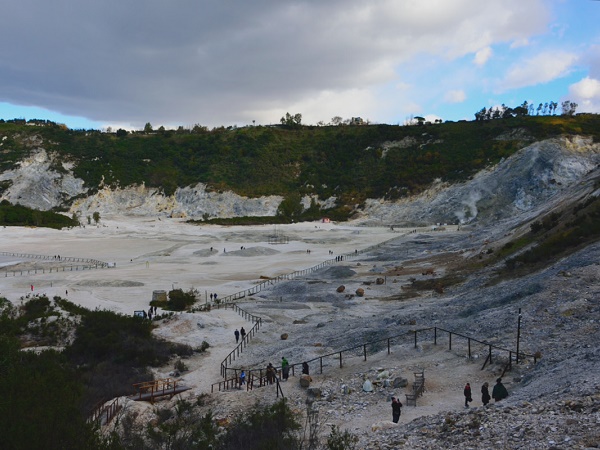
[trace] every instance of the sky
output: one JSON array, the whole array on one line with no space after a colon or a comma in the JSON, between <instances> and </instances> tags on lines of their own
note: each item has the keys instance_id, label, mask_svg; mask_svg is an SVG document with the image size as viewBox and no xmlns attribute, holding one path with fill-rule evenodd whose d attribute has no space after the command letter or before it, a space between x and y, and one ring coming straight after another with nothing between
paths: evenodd
<instances>
[{"instance_id":1,"label":"sky","mask_svg":"<svg viewBox=\"0 0 600 450\"><path fill-rule=\"evenodd\" d=\"M568 100L578 104L577 112L600 113L600 1L592 0L208 0L54 0L20 0L3 4L0 17L0 118L49 119L75 129L142 129L147 122L154 127L240 126L278 123L286 113L302 115L302 124L330 123L333 117L359 117L372 123L405 124L414 116L446 120L473 120L475 111L504 104L512 108L526 102L535 104Z\"/></svg>"}]
</instances>

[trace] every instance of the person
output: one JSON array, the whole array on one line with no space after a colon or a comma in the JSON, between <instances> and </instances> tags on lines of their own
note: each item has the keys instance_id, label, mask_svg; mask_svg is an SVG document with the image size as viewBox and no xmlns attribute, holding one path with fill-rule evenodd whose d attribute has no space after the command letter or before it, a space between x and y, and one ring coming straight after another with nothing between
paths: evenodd
<instances>
[{"instance_id":1,"label":"person","mask_svg":"<svg viewBox=\"0 0 600 450\"><path fill-rule=\"evenodd\" d=\"M269 363L266 369L266 372L267 384L273 384L275 380L275 369L272 364L273 363Z\"/></svg>"},{"instance_id":2,"label":"person","mask_svg":"<svg viewBox=\"0 0 600 450\"><path fill-rule=\"evenodd\" d=\"M468 408L469 406L469 402L472 402L472 395L471 390L470 383L466 383L463 393L464 393L465 401L465 407Z\"/></svg>"},{"instance_id":3,"label":"person","mask_svg":"<svg viewBox=\"0 0 600 450\"><path fill-rule=\"evenodd\" d=\"M240 335L240 333L237 329L234 331L235 339L236 339L236 343L238 343Z\"/></svg>"},{"instance_id":4,"label":"person","mask_svg":"<svg viewBox=\"0 0 600 450\"><path fill-rule=\"evenodd\" d=\"M303 362L302 365L302 374L307 375L309 375L309 367L307 362Z\"/></svg>"},{"instance_id":5,"label":"person","mask_svg":"<svg viewBox=\"0 0 600 450\"><path fill-rule=\"evenodd\" d=\"M289 363L285 357L282 357L282 377L284 381L287 381L289 376Z\"/></svg>"},{"instance_id":6,"label":"person","mask_svg":"<svg viewBox=\"0 0 600 450\"><path fill-rule=\"evenodd\" d=\"M500 401L505 398L508 397L508 393L506 388L505 387L502 383L502 379L498 378L492 392L492 397L496 402Z\"/></svg>"},{"instance_id":7,"label":"person","mask_svg":"<svg viewBox=\"0 0 600 450\"><path fill-rule=\"evenodd\" d=\"M393 421L394 423L398 423L401 415L401 409L403 405L402 404L398 398L394 397L392 397L392 407Z\"/></svg>"},{"instance_id":8,"label":"person","mask_svg":"<svg viewBox=\"0 0 600 450\"><path fill-rule=\"evenodd\" d=\"M242 370L239 377L239 386L241 390L241 386L245 384L246 376L245 372L246 371Z\"/></svg>"},{"instance_id":9,"label":"person","mask_svg":"<svg viewBox=\"0 0 600 450\"><path fill-rule=\"evenodd\" d=\"M245 331L244 327L241 327L240 332L242 340L242 341L244 340L246 335L246 331Z\"/></svg>"},{"instance_id":10,"label":"person","mask_svg":"<svg viewBox=\"0 0 600 450\"><path fill-rule=\"evenodd\" d=\"M482 402L485 407L489 402L491 398L490 396L488 386L489 388L489 384L490 383L486 382L482 385L481 389L482 397Z\"/></svg>"}]
</instances>

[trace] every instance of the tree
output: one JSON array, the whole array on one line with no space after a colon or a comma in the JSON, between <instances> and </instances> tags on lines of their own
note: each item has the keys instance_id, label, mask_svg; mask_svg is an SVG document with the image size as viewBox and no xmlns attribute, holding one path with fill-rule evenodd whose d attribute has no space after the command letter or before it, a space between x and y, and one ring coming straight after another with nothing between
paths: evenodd
<instances>
[{"instance_id":1,"label":"tree","mask_svg":"<svg viewBox=\"0 0 600 450\"><path fill-rule=\"evenodd\" d=\"M300 113L296 113L296 114L292 116L288 111L285 116L280 119L281 124L285 126L293 128L297 128L301 126L302 115Z\"/></svg>"},{"instance_id":2,"label":"tree","mask_svg":"<svg viewBox=\"0 0 600 450\"><path fill-rule=\"evenodd\" d=\"M343 121L342 117L338 116L334 116L331 120L331 124L336 126L341 125L342 121Z\"/></svg>"},{"instance_id":3,"label":"tree","mask_svg":"<svg viewBox=\"0 0 600 450\"><path fill-rule=\"evenodd\" d=\"M125 130L121 128L119 128L116 133L117 138L118 137L122 137L127 136L128 132Z\"/></svg>"},{"instance_id":4,"label":"tree","mask_svg":"<svg viewBox=\"0 0 600 450\"><path fill-rule=\"evenodd\" d=\"M96 212L93 213L93 219L96 225L97 224L98 224L100 220L100 213L96 211Z\"/></svg>"},{"instance_id":5,"label":"tree","mask_svg":"<svg viewBox=\"0 0 600 450\"><path fill-rule=\"evenodd\" d=\"M562 111L562 115L569 116L574 116L577 108L579 104L569 101L571 100L564 100L561 105Z\"/></svg>"},{"instance_id":6,"label":"tree","mask_svg":"<svg viewBox=\"0 0 600 450\"><path fill-rule=\"evenodd\" d=\"M145 133L149 133L153 132L153 128L151 124L152 123L148 123L150 122L146 123L144 127L144 131Z\"/></svg>"}]
</instances>

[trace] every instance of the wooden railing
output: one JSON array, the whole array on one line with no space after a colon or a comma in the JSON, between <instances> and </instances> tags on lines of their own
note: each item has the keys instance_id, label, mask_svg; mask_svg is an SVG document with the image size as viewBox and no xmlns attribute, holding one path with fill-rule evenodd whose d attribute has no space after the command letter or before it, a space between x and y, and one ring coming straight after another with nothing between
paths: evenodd
<instances>
[{"instance_id":1,"label":"wooden railing","mask_svg":"<svg viewBox=\"0 0 600 450\"><path fill-rule=\"evenodd\" d=\"M88 418L88 422L96 423L100 425L105 425L109 423L114 417L122 407L119 401L119 399L117 396L110 404L106 405L106 401L102 401L97 404Z\"/></svg>"}]
</instances>

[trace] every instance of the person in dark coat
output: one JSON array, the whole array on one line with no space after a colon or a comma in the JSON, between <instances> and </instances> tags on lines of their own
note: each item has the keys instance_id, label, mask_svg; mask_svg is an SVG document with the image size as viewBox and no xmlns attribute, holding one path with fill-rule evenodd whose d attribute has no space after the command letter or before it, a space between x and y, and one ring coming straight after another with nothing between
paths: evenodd
<instances>
[{"instance_id":1,"label":"person in dark coat","mask_svg":"<svg viewBox=\"0 0 600 450\"><path fill-rule=\"evenodd\" d=\"M243 341L246 335L246 332L243 326L242 328L241 326L240 333L242 340Z\"/></svg>"},{"instance_id":2,"label":"person in dark coat","mask_svg":"<svg viewBox=\"0 0 600 450\"><path fill-rule=\"evenodd\" d=\"M489 402L491 398L489 392L488 386L489 386L488 382L486 382L482 385L481 389L482 397L482 402L485 407Z\"/></svg>"},{"instance_id":3,"label":"person in dark coat","mask_svg":"<svg viewBox=\"0 0 600 450\"><path fill-rule=\"evenodd\" d=\"M472 394L471 390L470 383L466 383L466 385L463 392L464 393L465 401L465 407L468 408L469 406L469 402L472 402Z\"/></svg>"},{"instance_id":4,"label":"person in dark coat","mask_svg":"<svg viewBox=\"0 0 600 450\"><path fill-rule=\"evenodd\" d=\"M392 406L393 422L398 424L401 413L402 404L399 399L395 398L397 397L392 397Z\"/></svg>"},{"instance_id":5,"label":"person in dark coat","mask_svg":"<svg viewBox=\"0 0 600 450\"><path fill-rule=\"evenodd\" d=\"M502 400L503 399L508 397L508 393L506 388L505 387L502 383L502 379L498 378L492 392L492 398L497 402Z\"/></svg>"},{"instance_id":6,"label":"person in dark coat","mask_svg":"<svg viewBox=\"0 0 600 450\"><path fill-rule=\"evenodd\" d=\"M302 374L309 375L309 367L307 362L303 362L302 365Z\"/></svg>"},{"instance_id":7,"label":"person in dark coat","mask_svg":"<svg viewBox=\"0 0 600 450\"><path fill-rule=\"evenodd\" d=\"M266 369L266 374L267 384L273 384L275 381L276 375L276 371L272 364L273 363L269 363Z\"/></svg>"},{"instance_id":8,"label":"person in dark coat","mask_svg":"<svg viewBox=\"0 0 600 450\"><path fill-rule=\"evenodd\" d=\"M237 344L239 342L240 332L236 329L234 332L235 337L236 341Z\"/></svg>"}]
</instances>

